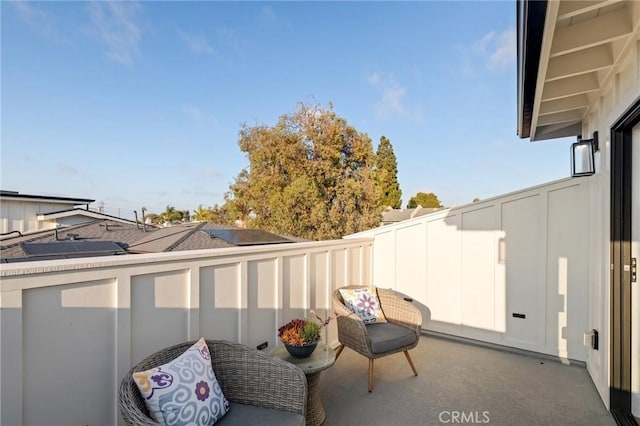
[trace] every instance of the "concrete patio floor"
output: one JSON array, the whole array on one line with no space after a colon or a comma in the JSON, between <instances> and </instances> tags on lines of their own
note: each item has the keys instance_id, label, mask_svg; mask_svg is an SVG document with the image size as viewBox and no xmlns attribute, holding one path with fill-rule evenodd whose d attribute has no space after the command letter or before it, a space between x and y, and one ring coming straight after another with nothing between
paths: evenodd
<instances>
[{"instance_id":1,"label":"concrete patio floor","mask_svg":"<svg viewBox=\"0 0 640 426\"><path fill-rule=\"evenodd\" d=\"M372 394L367 391L368 359L346 348L333 366L321 374L320 391L326 413L325 425L391 425L395 426L457 424L521 425L615 425L615 421L602 402L584 366L578 365L566 365L542 355L516 353L425 333L416 349L410 352L419 375L414 377L403 353L374 360L374 388Z\"/></svg>"}]
</instances>

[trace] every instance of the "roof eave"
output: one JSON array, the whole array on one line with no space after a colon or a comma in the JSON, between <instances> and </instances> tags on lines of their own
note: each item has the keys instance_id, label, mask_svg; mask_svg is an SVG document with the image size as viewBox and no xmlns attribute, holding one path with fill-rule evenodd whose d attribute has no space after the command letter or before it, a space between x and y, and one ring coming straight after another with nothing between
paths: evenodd
<instances>
[{"instance_id":1,"label":"roof eave","mask_svg":"<svg viewBox=\"0 0 640 426\"><path fill-rule=\"evenodd\" d=\"M29 194L22 194L18 192L14 191L0 190L0 198L7 200L16 200L20 201L31 200L43 202L57 203L61 203L77 205L81 205L90 204L96 201L92 199L76 198L56 196L37 195Z\"/></svg>"},{"instance_id":2,"label":"roof eave","mask_svg":"<svg viewBox=\"0 0 640 426\"><path fill-rule=\"evenodd\" d=\"M41 221L44 220L53 220L55 219L73 216L82 216L94 219L111 220L118 222L129 224L136 224L136 222L132 220L122 218L94 211L77 208L73 208L64 210L37 214L37 220Z\"/></svg>"},{"instance_id":3,"label":"roof eave","mask_svg":"<svg viewBox=\"0 0 640 426\"><path fill-rule=\"evenodd\" d=\"M518 92L517 133L520 138L526 138L530 137L539 67L541 55L547 5L547 0L534 1L526 0L518 0L517 5L517 31L518 67L517 74Z\"/></svg>"}]
</instances>

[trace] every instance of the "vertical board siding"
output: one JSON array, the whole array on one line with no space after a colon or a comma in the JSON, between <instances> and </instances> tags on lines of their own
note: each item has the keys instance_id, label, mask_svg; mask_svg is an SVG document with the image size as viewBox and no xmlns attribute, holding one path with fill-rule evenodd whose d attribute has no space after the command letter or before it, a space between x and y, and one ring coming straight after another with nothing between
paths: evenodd
<instances>
[{"instance_id":1,"label":"vertical board siding","mask_svg":"<svg viewBox=\"0 0 640 426\"><path fill-rule=\"evenodd\" d=\"M295 318L304 317L306 310L310 307L309 290L306 281L305 260L304 256L293 256L284 258L283 291L283 304L282 306L283 312L287 312L287 316L281 319L283 323Z\"/></svg>"},{"instance_id":2,"label":"vertical board siding","mask_svg":"<svg viewBox=\"0 0 640 426\"><path fill-rule=\"evenodd\" d=\"M114 412L111 408L117 399L112 390L115 385L113 350L116 341L115 314L115 284L112 279L59 286L29 289L23 293L23 394L28 397L27 408L35 401L46 401L49 406L47 411L25 409L23 424L51 424L51 418L68 418L67 424L89 424L110 425L115 422ZM94 380L77 381L77 377L88 377ZM103 401L98 405L94 404L96 400Z\"/></svg>"},{"instance_id":3,"label":"vertical board siding","mask_svg":"<svg viewBox=\"0 0 640 426\"><path fill-rule=\"evenodd\" d=\"M277 320L276 311L281 305L280 301L282 296L279 292L277 278L276 259L267 259L263 260L255 260L248 263L248 304L246 312L247 314L247 337L241 342L247 345L253 347L265 340L271 340L274 335L274 330L277 324Z\"/></svg>"},{"instance_id":4,"label":"vertical board siding","mask_svg":"<svg viewBox=\"0 0 640 426\"><path fill-rule=\"evenodd\" d=\"M333 288L329 280L329 253L323 252L309 255L309 279L310 281L309 290L311 294L311 306L315 306L314 311L322 318L326 318L330 316L334 316L331 299L331 295ZM335 327L335 321L332 321L327 329L322 330L324 342L328 342L329 335L336 336L338 331Z\"/></svg>"},{"instance_id":5,"label":"vertical board siding","mask_svg":"<svg viewBox=\"0 0 640 426\"><path fill-rule=\"evenodd\" d=\"M588 251L585 244L587 232L584 215L579 214L571 207L580 204L580 187L576 185L549 192L548 203L548 215L554 219L549 220L547 234L548 243L547 258L546 341L546 346L564 356L573 353L584 353L583 336L587 329L588 287L589 289L587 262Z\"/></svg>"},{"instance_id":6,"label":"vertical board siding","mask_svg":"<svg viewBox=\"0 0 640 426\"><path fill-rule=\"evenodd\" d=\"M495 269L497 258L496 253L495 228L495 205L488 206L468 211L462 214L462 313L463 325L468 328L467 332L473 334L484 331L493 331L495 323L494 315L495 303L494 291L495 281Z\"/></svg>"},{"instance_id":7,"label":"vertical board siding","mask_svg":"<svg viewBox=\"0 0 640 426\"><path fill-rule=\"evenodd\" d=\"M189 340L188 319L188 293L189 289L187 275L185 270L179 270L165 273L140 275L131 277L131 346L132 362L137 363L149 354L178 342Z\"/></svg>"},{"instance_id":8,"label":"vertical board siding","mask_svg":"<svg viewBox=\"0 0 640 426\"><path fill-rule=\"evenodd\" d=\"M430 220L426 224L428 239L426 245L427 258L426 263L426 297L418 299L429 307L431 315L430 320L439 322L442 326L447 327L450 332L459 333L462 322L461 261L461 238L462 234L459 230L459 214L447 216L444 220ZM429 318L424 318L424 325L429 324ZM419 293L414 297L419 298Z\"/></svg>"},{"instance_id":9,"label":"vertical board siding","mask_svg":"<svg viewBox=\"0 0 640 426\"><path fill-rule=\"evenodd\" d=\"M395 230L389 230L385 227L378 232L371 234L375 236L375 243L373 246L373 275L372 280L374 285L382 287L394 287L396 280L396 263L390 260L396 258L396 241Z\"/></svg>"},{"instance_id":10,"label":"vertical board siding","mask_svg":"<svg viewBox=\"0 0 640 426\"><path fill-rule=\"evenodd\" d=\"M354 248L349 248L346 253L348 264L351 266L346 270L347 274L347 282L352 283L363 283L362 269L362 251L358 247Z\"/></svg>"},{"instance_id":11,"label":"vertical board siding","mask_svg":"<svg viewBox=\"0 0 640 426\"><path fill-rule=\"evenodd\" d=\"M588 179L564 179L491 199L427 215L357 234L352 237L374 237L373 256L373 282L411 295L423 309L423 328L445 333L582 361L587 355L583 334L589 330L588 263L589 205Z\"/></svg>"},{"instance_id":12,"label":"vertical board siding","mask_svg":"<svg viewBox=\"0 0 640 426\"><path fill-rule=\"evenodd\" d=\"M1 265L0 320L2 344L0 348L0 424L77 424L110 425L118 423L117 388L123 376L132 365L159 349L199 337L240 342L254 348L266 341L270 350L277 346L277 328L290 319L307 316L312 308L322 316L333 315L330 296L333 289L352 281L370 283L373 239L361 239L296 244L146 255L138 255ZM332 344L337 337L334 321L324 334L325 341Z\"/></svg>"},{"instance_id":13,"label":"vertical board siding","mask_svg":"<svg viewBox=\"0 0 640 426\"><path fill-rule=\"evenodd\" d=\"M214 267L205 267L200 269L200 307L199 311L201 335L207 339L235 341L240 341L240 324L241 318L239 314L241 307L241 288L239 278L239 265L233 264Z\"/></svg>"},{"instance_id":14,"label":"vertical board siding","mask_svg":"<svg viewBox=\"0 0 640 426\"><path fill-rule=\"evenodd\" d=\"M640 95L640 40L637 39L624 50L619 52L620 59L601 90L598 97L591 101L588 115L583 121L583 134L591 135L595 131L599 131L600 151L596 157L597 173L587 181L590 200L588 207L589 216L588 220L590 233L583 241L583 245L587 246L585 254L590 261L584 281L589 290L584 303L588 304L587 319L589 329L595 329L599 331L600 350L587 350L586 358L588 371L605 405L609 408L610 382L610 363L608 346L611 339L610 330L611 325L610 318L611 255L610 250L611 234L611 128ZM632 379L639 383L633 393L632 409L636 416L640 416L640 369L632 369ZM640 2L629 2L632 20L636 22L640 14ZM567 313L569 323L576 310L569 305ZM634 351L631 357L634 361L640 359L640 354ZM640 168L636 160L632 160L634 170ZM635 133L632 139L635 147L637 139ZM638 192L633 185L631 190ZM639 326L631 330L640 330Z\"/></svg>"},{"instance_id":15,"label":"vertical board siding","mask_svg":"<svg viewBox=\"0 0 640 426\"><path fill-rule=\"evenodd\" d=\"M346 263L346 250L342 249L332 250L332 262L331 266L332 274L332 281L334 284L334 288L340 287L353 284L358 284L357 282L353 283L349 281L349 277L345 267Z\"/></svg>"},{"instance_id":16,"label":"vertical board siding","mask_svg":"<svg viewBox=\"0 0 640 426\"><path fill-rule=\"evenodd\" d=\"M540 218L540 194L508 202L502 204L502 229L505 235L501 242L504 259L501 261L506 267L504 273L508 285L506 289L506 313L505 339L524 345L537 346L544 343L544 329L539 327L543 322L544 288L538 285L542 277L536 255L539 251L542 242ZM525 319L514 317L513 313L526 315ZM529 226L522 226L524 221Z\"/></svg>"},{"instance_id":17,"label":"vertical board siding","mask_svg":"<svg viewBox=\"0 0 640 426\"><path fill-rule=\"evenodd\" d=\"M413 281L425 282L426 278L426 264L427 258L426 254L427 246L426 225L423 223L417 223L407 227L399 228L396 233L396 238L401 241L412 242L409 244L404 244L397 247L396 282L396 290L406 294L410 294L414 288ZM390 287L390 284L380 283L379 286L384 287ZM425 287L421 293L427 293Z\"/></svg>"}]
</instances>

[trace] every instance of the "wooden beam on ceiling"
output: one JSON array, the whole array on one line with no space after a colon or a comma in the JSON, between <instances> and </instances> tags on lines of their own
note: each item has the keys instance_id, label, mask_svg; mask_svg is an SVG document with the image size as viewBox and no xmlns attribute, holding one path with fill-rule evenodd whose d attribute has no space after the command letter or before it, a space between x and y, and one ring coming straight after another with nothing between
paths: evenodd
<instances>
[{"instance_id":1,"label":"wooden beam on ceiling","mask_svg":"<svg viewBox=\"0 0 640 426\"><path fill-rule=\"evenodd\" d=\"M545 126L541 126L537 127L536 132L536 138L533 140L537 141L560 138L580 135L582 131L582 123L580 120L579 122L558 124Z\"/></svg>"},{"instance_id":2,"label":"wooden beam on ceiling","mask_svg":"<svg viewBox=\"0 0 640 426\"><path fill-rule=\"evenodd\" d=\"M590 73L548 82L544 86L541 101L548 101L596 91L600 89L596 73Z\"/></svg>"},{"instance_id":3,"label":"wooden beam on ceiling","mask_svg":"<svg viewBox=\"0 0 640 426\"><path fill-rule=\"evenodd\" d=\"M566 54L583 49L607 43L627 35L633 31L630 14L628 7L624 7L572 25L565 27L560 27L556 29L551 52L552 57Z\"/></svg>"},{"instance_id":4,"label":"wooden beam on ceiling","mask_svg":"<svg viewBox=\"0 0 640 426\"><path fill-rule=\"evenodd\" d=\"M549 81L592 72L608 68L614 63L610 44L604 44L560 56L552 57L549 62L547 70L546 80Z\"/></svg>"},{"instance_id":5,"label":"wooden beam on ceiling","mask_svg":"<svg viewBox=\"0 0 640 426\"><path fill-rule=\"evenodd\" d=\"M579 95L542 102L540 107L539 116L555 113L572 110L586 108L590 105L588 97L584 93Z\"/></svg>"},{"instance_id":6,"label":"wooden beam on ceiling","mask_svg":"<svg viewBox=\"0 0 640 426\"><path fill-rule=\"evenodd\" d=\"M562 112L540 116L538 120L538 126L545 126L554 124L569 123L574 123L582 120L582 113L578 110L571 110Z\"/></svg>"},{"instance_id":7,"label":"wooden beam on ceiling","mask_svg":"<svg viewBox=\"0 0 640 426\"><path fill-rule=\"evenodd\" d=\"M607 0L575 0L573 1L562 1L559 8L558 15L558 20L562 20L570 18L586 12L599 9Z\"/></svg>"}]
</instances>

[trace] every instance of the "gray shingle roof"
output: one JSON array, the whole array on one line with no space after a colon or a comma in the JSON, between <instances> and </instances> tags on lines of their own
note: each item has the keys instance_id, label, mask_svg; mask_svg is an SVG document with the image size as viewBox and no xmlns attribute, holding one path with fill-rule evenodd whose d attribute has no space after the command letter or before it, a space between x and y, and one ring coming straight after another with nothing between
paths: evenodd
<instances>
[{"instance_id":1,"label":"gray shingle roof","mask_svg":"<svg viewBox=\"0 0 640 426\"><path fill-rule=\"evenodd\" d=\"M36 242L38 243L55 242L59 240L70 240L70 234L75 234L79 240L100 241L112 241L129 245L146 235L141 226L139 228L134 224L128 224L107 220L97 220L82 224L58 228L57 231L58 238L56 239L56 230L47 230L16 237L4 238L0 241L0 258L20 258L26 256L19 243L27 243Z\"/></svg>"},{"instance_id":2,"label":"gray shingle roof","mask_svg":"<svg viewBox=\"0 0 640 426\"><path fill-rule=\"evenodd\" d=\"M70 239L72 234L79 240L92 241L113 241L127 248L128 253L153 253L173 251L235 247L235 245L221 239L213 237L202 231L208 229L243 229L235 227L207 222L181 224L163 228L146 225L146 232L141 225L123 223L107 219L101 219L78 225L64 227L57 230L57 239L55 230L48 230L21 236L6 236L0 240L0 262L9 259L38 260L38 258L29 258L21 248L19 243L44 243ZM284 237L296 241L304 241L298 238Z\"/></svg>"},{"instance_id":3,"label":"gray shingle roof","mask_svg":"<svg viewBox=\"0 0 640 426\"><path fill-rule=\"evenodd\" d=\"M218 248L235 247L235 245L221 239L212 237L208 234L200 231L207 229L242 229L236 227L207 222L187 239L180 242L174 249L174 251L195 250L199 249Z\"/></svg>"},{"instance_id":4,"label":"gray shingle roof","mask_svg":"<svg viewBox=\"0 0 640 426\"><path fill-rule=\"evenodd\" d=\"M160 229L140 240L130 246L130 252L142 253L207 249L229 247L236 247L233 245L217 238L213 238L208 235L200 231L203 229L241 229L234 227L205 222L193 223L182 224Z\"/></svg>"}]
</instances>

